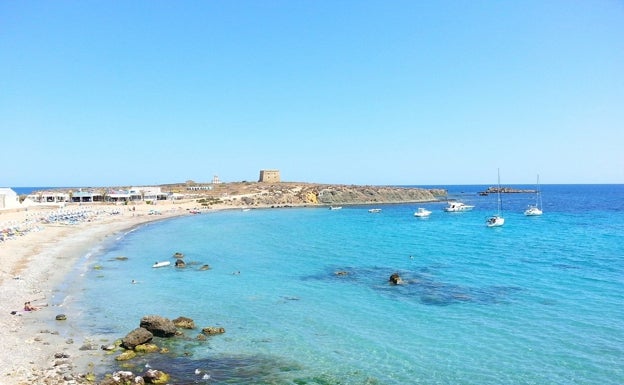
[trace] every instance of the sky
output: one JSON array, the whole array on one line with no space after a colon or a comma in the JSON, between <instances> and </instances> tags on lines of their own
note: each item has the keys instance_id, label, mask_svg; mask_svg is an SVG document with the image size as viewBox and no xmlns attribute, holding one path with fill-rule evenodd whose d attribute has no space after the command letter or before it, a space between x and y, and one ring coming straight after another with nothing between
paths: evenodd
<instances>
[{"instance_id":1,"label":"sky","mask_svg":"<svg viewBox=\"0 0 624 385\"><path fill-rule=\"evenodd\" d=\"M224 182L257 181L261 169L280 169L282 181L369 185L495 184L499 168L501 184L532 184L539 173L541 184L624 183L624 2L617 0L429 1L346 0L60 1L0 1L0 187L39 186L115 186L167 184L187 181L210 182L215 174Z\"/></svg>"}]
</instances>

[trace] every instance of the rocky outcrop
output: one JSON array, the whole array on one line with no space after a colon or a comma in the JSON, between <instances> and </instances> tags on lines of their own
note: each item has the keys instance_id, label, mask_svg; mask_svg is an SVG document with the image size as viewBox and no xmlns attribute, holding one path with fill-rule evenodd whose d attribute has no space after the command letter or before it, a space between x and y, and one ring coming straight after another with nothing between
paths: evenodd
<instances>
[{"instance_id":1,"label":"rocky outcrop","mask_svg":"<svg viewBox=\"0 0 624 385\"><path fill-rule=\"evenodd\" d=\"M173 322L169 319L161 316L155 315L149 315L143 317L140 322L140 327L146 329L150 332L155 336L160 337L170 337L176 335L177 329Z\"/></svg>"},{"instance_id":2,"label":"rocky outcrop","mask_svg":"<svg viewBox=\"0 0 624 385\"><path fill-rule=\"evenodd\" d=\"M378 203L424 202L431 201L435 201L438 199L432 190L414 188L394 187L338 186L332 186L320 190L318 194L318 202L324 204L353 204Z\"/></svg>"},{"instance_id":3,"label":"rocky outcrop","mask_svg":"<svg viewBox=\"0 0 624 385\"><path fill-rule=\"evenodd\" d=\"M289 183L269 184L259 183L254 187L249 187L245 194L241 194L239 197L223 198L222 203L237 206L277 206L300 205L320 205L388 203L427 202L436 201L447 196L447 192L442 189L427 189L407 187L372 186L342 185L304 184Z\"/></svg>"}]
</instances>

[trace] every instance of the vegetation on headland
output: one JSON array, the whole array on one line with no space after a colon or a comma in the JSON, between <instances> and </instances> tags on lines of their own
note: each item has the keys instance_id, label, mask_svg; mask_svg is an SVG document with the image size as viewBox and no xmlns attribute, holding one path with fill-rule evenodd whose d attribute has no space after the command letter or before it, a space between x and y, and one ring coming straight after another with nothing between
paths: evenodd
<instances>
[{"instance_id":1,"label":"vegetation on headland","mask_svg":"<svg viewBox=\"0 0 624 385\"><path fill-rule=\"evenodd\" d=\"M261 182L235 182L212 184L204 184L188 181L183 183L154 186L160 188L168 200L193 200L203 207L223 206L269 207L297 206L310 205L342 205L427 202L442 200L446 199L447 191L443 189L428 189L412 187L347 185L294 182L265 183ZM130 189L126 187L100 187L98 188L84 188L80 190L90 190L105 191ZM99 194L98 202L106 203L106 196ZM65 191L59 188L59 192L71 193L71 190Z\"/></svg>"},{"instance_id":2,"label":"vegetation on headland","mask_svg":"<svg viewBox=\"0 0 624 385\"><path fill-rule=\"evenodd\" d=\"M417 202L427 202L445 199L447 192L442 189L427 189L408 187L344 185L283 182L270 184L257 182L218 183L210 190L203 190L195 193L200 194L202 202L218 202L227 206L283 206L288 205L299 206L303 205L370 204ZM179 191L185 186L167 186L174 191Z\"/></svg>"}]
</instances>

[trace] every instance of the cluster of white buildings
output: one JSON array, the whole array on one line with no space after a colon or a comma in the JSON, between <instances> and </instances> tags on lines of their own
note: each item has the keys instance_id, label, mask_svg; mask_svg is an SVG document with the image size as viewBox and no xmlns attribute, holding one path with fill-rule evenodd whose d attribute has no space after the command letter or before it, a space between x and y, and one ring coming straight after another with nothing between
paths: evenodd
<instances>
[{"instance_id":1,"label":"cluster of white buildings","mask_svg":"<svg viewBox=\"0 0 624 385\"><path fill-rule=\"evenodd\" d=\"M101 189L79 189L76 191L63 192L59 191L41 191L30 194L21 202L18 194L10 188L0 188L0 210L5 209L16 209L39 205L62 205L66 203L82 203L105 202L111 203L141 201L152 202L167 200L176 200L184 198L183 194L163 192L161 187L133 187L127 190Z\"/></svg>"}]
</instances>

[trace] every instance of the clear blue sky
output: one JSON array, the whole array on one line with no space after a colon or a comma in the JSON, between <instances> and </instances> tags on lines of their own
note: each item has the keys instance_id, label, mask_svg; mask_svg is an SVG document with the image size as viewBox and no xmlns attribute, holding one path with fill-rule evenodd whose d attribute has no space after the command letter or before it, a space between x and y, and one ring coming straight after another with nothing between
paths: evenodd
<instances>
[{"instance_id":1,"label":"clear blue sky","mask_svg":"<svg viewBox=\"0 0 624 385\"><path fill-rule=\"evenodd\" d=\"M284 181L356 184L494 184L500 167L502 184L534 183L538 172L542 183L624 183L624 2L616 0L458 1L374 1L276 0L151 1L0 1L0 186L75 186L146 185L187 181L209 182L215 174L225 181L256 181L260 169L279 169Z\"/></svg>"}]
</instances>

